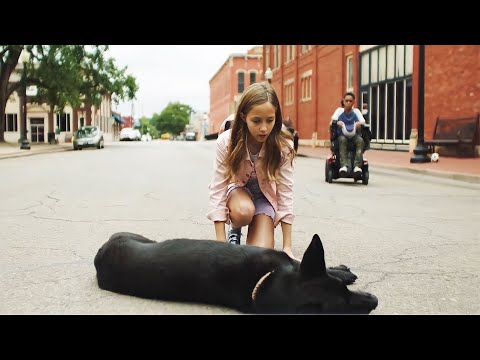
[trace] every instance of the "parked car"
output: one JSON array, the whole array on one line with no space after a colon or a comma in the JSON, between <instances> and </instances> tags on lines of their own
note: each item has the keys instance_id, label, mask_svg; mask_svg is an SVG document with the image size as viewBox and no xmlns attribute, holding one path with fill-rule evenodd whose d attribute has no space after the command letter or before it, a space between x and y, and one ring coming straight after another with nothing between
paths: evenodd
<instances>
[{"instance_id":1,"label":"parked car","mask_svg":"<svg viewBox=\"0 0 480 360\"><path fill-rule=\"evenodd\" d=\"M143 134L141 138L141 141L146 142L152 141L152 138L150 134L148 132L147 134Z\"/></svg>"},{"instance_id":2,"label":"parked car","mask_svg":"<svg viewBox=\"0 0 480 360\"><path fill-rule=\"evenodd\" d=\"M171 134L167 132L168 133L165 133L161 134L160 139L163 140L169 140L173 137L172 136Z\"/></svg>"},{"instance_id":3,"label":"parked car","mask_svg":"<svg viewBox=\"0 0 480 360\"><path fill-rule=\"evenodd\" d=\"M131 141L140 141L141 139L141 134L139 130L128 127L121 129L119 136L119 140L122 141L128 140Z\"/></svg>"},{"instance_id":4,"label":"parked car","mask_svg":"<svg viewBox=\"0 0 480 360\"><path fill-rule=\"evenodd\" d=\"M186 131L185 140L190 141L195 141L196 139L196 133L194 132L187 132Z\"/></svg>"},{"instance_id":5,"label":"parked car","mask_svg":"<svg viewBox=\"0 0 480 360\"><path fill-rule=\"evenodd\" d=\"M72 141L74 150L80 150L86 147L95 147L99 149L104 148L104 143L103 132L96 126L86 126L77 130L74 134Z\"/></svg>"}]
</instances>

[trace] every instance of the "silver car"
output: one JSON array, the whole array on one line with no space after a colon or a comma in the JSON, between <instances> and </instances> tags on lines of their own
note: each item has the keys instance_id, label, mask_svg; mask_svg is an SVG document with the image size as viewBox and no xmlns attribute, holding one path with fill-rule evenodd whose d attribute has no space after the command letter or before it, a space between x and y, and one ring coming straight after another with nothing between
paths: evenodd
<instances>
[{"instance_id":1,"label":"silver car","mask_svg":"<svg viewBox=\"0 0 480 360\"><path fill-rule=\"evenodd\" d=\"M103 133L98 127L94 126L85 126L76 131L72 140L73 144L73 150L80 150L86 147L95 147L98 149L104 148L104 142Z\"/></svg>"}]
</instances>

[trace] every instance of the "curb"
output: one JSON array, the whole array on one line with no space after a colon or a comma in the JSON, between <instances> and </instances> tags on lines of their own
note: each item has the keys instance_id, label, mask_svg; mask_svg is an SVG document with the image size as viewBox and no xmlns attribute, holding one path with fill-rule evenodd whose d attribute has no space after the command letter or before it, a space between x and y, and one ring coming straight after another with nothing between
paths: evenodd
<instances>
[{"instance_id":1,"label":"curb","mask_svg":"<svg viewBox=\"0 0 480 360\"><path fill-rule=\"evenodd\" d=\"M16 158L20 157L31 156L41 154L53 153L60 152L69 151L73 150L73 149L65 147L62 147L53 149L33 150L35 151L29 150L23 150L23 152L14 152L7 154L0 154L0 160L12 158Z\"/></svg>"},{"instance_id":2,"label":"curb","mask_svg":"<svg viewBox=\"0 0 480 360\"><path fill-rule=\"evenodd\" d=\"M371 164L375 167L389 170L400 171L409 173L418 174L449 179L454 180L466 182L476 184L480 184L480 176L462 173L447 172L441 171L408 168L408 167L395 166L391 166L382 164L377 164L369 162ZM297 154L298 157L315 158L324 160L327 158L324 156L315 156L303 154Z\"/></svg>"}]
</instances>

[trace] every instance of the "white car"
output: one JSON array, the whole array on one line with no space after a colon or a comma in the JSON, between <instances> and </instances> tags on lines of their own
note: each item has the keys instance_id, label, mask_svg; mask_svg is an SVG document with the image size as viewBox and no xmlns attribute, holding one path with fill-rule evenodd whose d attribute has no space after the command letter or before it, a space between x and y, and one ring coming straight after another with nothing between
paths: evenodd
<instances>
[{"instance_id":1,"label":"white car","mask_svg":"<svg viewBox=\"0 0 480 360\"><path fill-rule=\"evenodd\" d=\"M122 141L128 140L131 141L140 141L141 139L141 135L140 130L127 127L128 128L124 128L120 131L119 140Z\"/></svg>"},{"instance_id":2,"label":"white car","mask_svg":"<svg viewBox=\"0 0 480 360\"><path fill-rule=\"evenodd\" d=\"M187 132L186 131L185 140L190 141L195 141L196 139L196 133L194 132Z\"/></svg>"},{"instance_id":3,"label":"white car","mask_svg":"<svg viewBox=\"0 0 480 360\"><path fill-rule=\"evenodd\" d=\"M152 138L150 134L148 132L147 134L143 134L141 138L141 141L146 142L148 142L152 140Z\"/></svg>"}]
</instances>

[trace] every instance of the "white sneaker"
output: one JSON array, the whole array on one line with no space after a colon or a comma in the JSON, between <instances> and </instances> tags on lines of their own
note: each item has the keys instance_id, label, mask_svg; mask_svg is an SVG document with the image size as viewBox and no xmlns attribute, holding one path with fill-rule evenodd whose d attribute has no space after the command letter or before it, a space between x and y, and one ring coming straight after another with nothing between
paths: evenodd
<instances>
[{"instance_id":1,"label":"white sneaker","mask_svg":"<svg viewBox=\"0 0 480 360\"><path fill-rule=\"evenodd\" d=\"M362 171L362 169L360 167L356 166L355 165L354 172L355 173L361 173Z\"/></svg>"},{"instance_id":2,"label":"white sneaker","mask_svg":"<svg viewBox=\"0 0 480 360\"><path fill-rule=\"evenodd\" d=\"M347 172L347 166L344 166L340 168L339 171L340 172Z\"/></svg>"},{"instance_id":3,"label":"white sneaker","mask_svg":"<svg viewBox=\"0 0 480 360\"><path fill-rule=\"evenodd\" d=\"M240 245L241 241L241 228L234 230L234 229L230 227L230 231L229 229L228 234L227 242L233 244Z\"/></svg>"}]
</instances>

